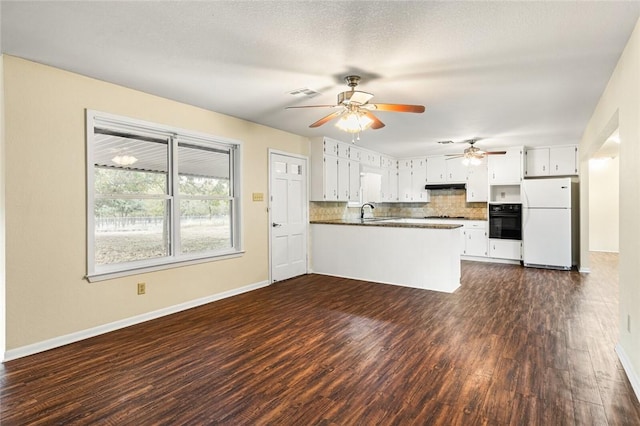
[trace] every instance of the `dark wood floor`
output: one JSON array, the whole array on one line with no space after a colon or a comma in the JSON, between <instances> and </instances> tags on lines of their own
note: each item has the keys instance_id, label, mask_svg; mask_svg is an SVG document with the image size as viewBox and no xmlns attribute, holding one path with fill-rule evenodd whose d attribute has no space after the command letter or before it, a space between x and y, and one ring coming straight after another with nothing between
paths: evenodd
<instances>
[{"instance_id":1,"label":"dark wood floor","mask_svg":"<svg viewBox=\"0 0 640 426\"><path fill-rule=\"evenodd\" d=\"M513 425L640 425L640 408L613 349L617 340L617 256L594 253L592 274L526 269L518 266L463 262L462 286L454 295L313 275L288 280L256 291L4 364L0 369L0 421L1 425L66 424L196 424L372 425L376 424Z\"/></svg>"}]
</instances>

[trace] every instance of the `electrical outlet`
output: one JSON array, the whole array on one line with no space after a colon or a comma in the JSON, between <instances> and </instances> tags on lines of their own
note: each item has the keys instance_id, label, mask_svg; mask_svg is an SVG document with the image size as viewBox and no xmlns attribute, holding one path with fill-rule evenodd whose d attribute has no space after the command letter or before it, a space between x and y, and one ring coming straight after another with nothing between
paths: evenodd
<instances>
[{"instance_id":1,"label":"electrical outlet","mask_svg":"<svg viewBox=\"0 0 640 426\"><path fill-rule=\"evenodd\" d=\"M631 331L631 316L632 315L628 314L627 319L627 329L630 334Z\"/></svg>"},{"instance_id":2,"label":"electrical outlet","mask_svg":"<svg viewBox=\"0 0 640 426\"><path fill-rule=\"evenodd\" d=\"M140 295L144 295L146 292L146 283L142 282L139 282L137 285L137 294Z\"/></svg>"}]
</instances>

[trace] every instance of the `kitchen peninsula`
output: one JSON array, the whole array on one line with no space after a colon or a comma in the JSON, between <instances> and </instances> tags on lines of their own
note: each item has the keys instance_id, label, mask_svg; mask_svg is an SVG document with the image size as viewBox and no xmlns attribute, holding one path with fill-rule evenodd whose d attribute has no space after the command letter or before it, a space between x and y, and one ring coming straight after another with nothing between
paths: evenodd
<instances>
[{"instance_id":1,"label":"kitchen peninsula","mask_svg":"<svg viewBox=\"0 0 640 426\"><path fill-rule=\"evenodd\" d=\"M462 226L458 224L429 224L390 219L365 220L344 220L311 221L311 232L312 270L316 273L451 293L460 286L460 234Z\"/></svg>"}]
</instances>

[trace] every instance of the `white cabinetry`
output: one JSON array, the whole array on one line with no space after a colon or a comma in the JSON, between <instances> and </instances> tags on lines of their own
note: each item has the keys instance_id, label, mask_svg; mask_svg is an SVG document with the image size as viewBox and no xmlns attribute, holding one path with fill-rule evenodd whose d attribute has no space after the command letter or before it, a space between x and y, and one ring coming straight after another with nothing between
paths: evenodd
<instances>
[{"instance_id":1,"label":"white cabinetry","mask_svg":"<svg viewBox=\"0 0 640 426\"><path fill-rule=\"evenodd\" d=\"M398 200L402 202L408 202L412 201L412 164L411 160L404 159L398 161Z\"/></svg>"},{"instance_id":2,"label":"white cabinetry","mask_svg":"<svg viewBox=\"0 0 640 426\"><path fill-rule=\"evenodd\" d=\"M461 158L456 157L454 158L445 158L446 170L446 178L447 182L462 183L466 182L469 168L474 166L467 167L463 164Z\"/></svg>"},{"instance_id":3,"label":"white cabinetry","mask_svg":"<svg viewBox=\"0 0 640 426\"><path fill-rule=\"evenodd\" d=\"M489 257L500 259L518 260L522 260L522 242L518 240L498 239L489 239Z\"/></svg>"},{"instance_id":4,"label":"white cabinetry","mask_svg":"<svg viewBox=\"0 0 640 426\"><path fill-rule=\"evenodd\" d=\"M398 176L397 161L391 157L382 155L381 158L381 168L382 180L381 201L383 202L393 202L398 200Z\"/></svg>"},{"instance_id":5,"label":"white cabinetry","mask_svg":"<svg viewBox=\"0 0 640 426\"><path fill-rule=\"evenodd\" d=\"M338 187L338 201L348 201L349 197L350 181L349 183L350 175L350 161L346 158L342 158L338 157L338 175L337 179Z\"/></svg>"},{"instance_id":6,"label":"white cabinetry","mask_svg":"<svg viewBox=\"0 0 640 426\"><path fill-rule=\"evenodd\" d=\"M446 180L446 173L447 175L445 156L429 156L426 160L426 179L427 183L431 184L444 183Z\"/></svg>"},{"instance_id":7,"label":"white cabinetry","mask_svg":"<svg viewBox=\"0 0 640 426\"><path fill-rule=\"evenodd\" d=\"M360 180L360 162L353 160L349 160L349 185L348 202L360 202L360 189L361 185Z\"/></svg>"},{"instance_id":8,"label":"white cabinetry","mask_svg":"<svg viewBox=\"0 0 640 426\"><path fill-rule=\"evenodd\" d=\"M326 137L311 139L311 180L310 201L358 201L359 195L359 162L350 159L350 145Z\"/></svg>"},{"instance_id":9,"label":"white cabinetry","mask_svg":"<svg viewBox=\"0 0 640 426\"><path fill-rule=\"evenodd\" d=\"M488 252L487 222L483 221L471 221L464 224L463 233L464 239L463 252L462 254L467 256L486 257Z\"/></svg>"},{"instance_id":10,"label":"white cabinetry","mask_svg":"<svg viewBox=\"0 0 640 426\"><path fill-rule=\"evenodd\" d=\"M490 155L488 161L489 184L518 184L521 182L523 174L523 147L515 147L506 149L506 154L502 155Z\"/></svg>"},{"instance_id":11,"label":"white cabinetry","mask_svg":"<svg viewBox=\"0 0 640 426\"><path fill-rule=\"evenodd\" d=\"M426 183L432 184L447 183L464 183L467 179L467 167L462 162L461 158L449 158L445 156L429 156L426 160Z\"/></svg>"},{"instance_id":12,"label":"white cabinetry","mask_svg":"<svg viewBox=\"0 0 640 426\"><path fill-rule=\"evenodd\" d=\"M380 167L381 165L380 160L381 154L371 151L365 150L361 150L361 158L360 160L362 165L373 167Z\"/></svg>"},{"instance_id":13,"label":"white cabinetry","mask_svg":"<svg viewBox=\"0 0 640 426\"><path fill-rule=\"evenodd\" d=\"M479 165L472 165L468 167L467 181L466 186L466 202L488 202L488 178L487 157L484 157Z\"/></svg>"},{"instance_id":14,"label":"white cabinetry","mask_svg":"<svg viewBox=\"0 0 640 426\"><path fill-rule=\"evenodd\" d=\"M359 148L355 146L351 146L349 149L349 159L354 161L361 162L362 154L362 150Z\"/></svg>"},{"instance_id":15,"label":"white cabinetry","mask_svg":"<svg viewBox=\"0 0 640 426\"><path fill-rule=\"evenodd\" d=\"M403 159L398 161L398 182L399 194L398 201L405 202L428 202L430 199L430 193L423 188L426 183L426 158L415 158L413 159Z\"/></svg>"},{"instance_id":16,"label":"white cabinetry","mask_svg":"<svg viewBox=\"0 0 640 426\"><path fill-rule=\"evenodd\" d=\"M525 177L551 176L558 176L577 175L578 171L577 162L577 145L568 145L566 146L544 147L527 149L525 156L526 160L526 166Z\"/></svg>"}]
</instances>

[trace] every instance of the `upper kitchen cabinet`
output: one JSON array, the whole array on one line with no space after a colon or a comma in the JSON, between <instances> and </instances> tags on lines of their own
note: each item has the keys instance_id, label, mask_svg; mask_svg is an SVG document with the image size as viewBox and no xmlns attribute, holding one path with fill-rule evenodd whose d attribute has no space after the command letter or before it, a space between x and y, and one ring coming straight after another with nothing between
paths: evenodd
<instances>
[{"instance_id":1,"label":"upper kitchen cabinet","mask_svg":"<svg viewBox=\"0 0 640 426\"><path fill-rule=\"evenodd\" d=\"M448 158L450 157L439 155L441 156L429 156L426 160L426 183L430 184L451 183L464 183L467 179L467 170L460 158Z\"/></svg>"},{"instance_id":2,"label":"upper kitchen cabinet","mask_svg":"<svg viewBox=\"0 0 640 426\"><path fill-rule=\"evenodd\" d=\"M310 201L359 201L359 162L350 158L350 145L326 137L311 139Z\"/></svg>"},{"instance_id":3,"label":"upper kitchen cabinet","mask_svg":"<svg viewBox=\"0 0 640 426\"><path fill-rule=\"evenodd\" d=\"M361 158L360 160L362 165L373 167L381 167L381 154L377 153L377 152L365 150L361 150Z\"/></svg>"},{"instance_id":4,"label":"upper kitchen cabinet","mask_svg":"<svg viewBox=\"0 0 640 426\"><path fill-rule=\"evenodd\" d=\"M426 182L426 158L416 158L414 159L403 159L398 161L398 185L399 191L398 201L403 202L428 202L430 199L430 193L424 189Z\"/></svg>"},{"instance_id":5,"label":"upper kitchen cabinet","mask_svg":"<svg viewBox=\"0 0 640 426\"><path fill-rule=\"evenodd\" d=\"M488 202L488 172L487 157L484 157L479 165L471 165L467 167L466 198L467 202Z\"/></svg>"},{"instance_id":6,"label":"upper kitchen cabinet","mask_svg":"<svg viewBox=\"0 0 640 426\"><path fill-rule=\"evenodd\" d=\"M393 157L382 155L381 158L381 172L382 176L381 187L381 202L391 202L398 201L398 171L397 162Z\"/></svg>"},{"instance_id":7,"label":"upper kitchen cabinet","mask_svg":"<svg viewBox=\"0 0 640 426\"><path fill-rule=\"evenodd\" d=\"M525 177L556 176L569 176L578 174L577 159L577 145L531 148L527 149L525 154L526 162Z\"/></svg>"},{"instance_id":8,"label":"upper kitchen cabinet","mask_svg":"<svg viewBox=\"0 0 640 426\"><path fill-rule=\"evenodd\" d=\"M523 148L521 147L506 148L506 153L503 155L491 155L488 159L488 176L489 184L518 184L521 182L523 175Z\"/></svg>"}]
</instances>

